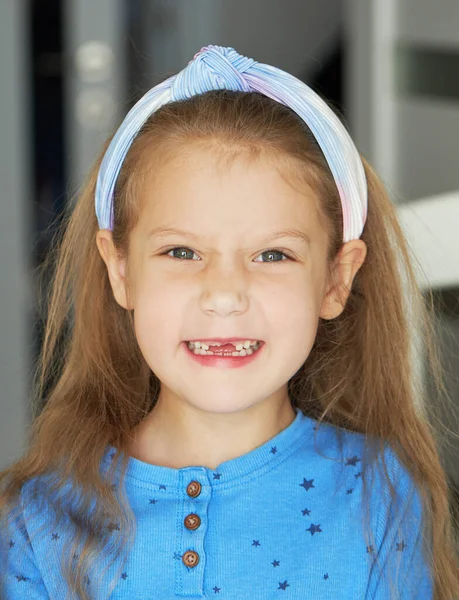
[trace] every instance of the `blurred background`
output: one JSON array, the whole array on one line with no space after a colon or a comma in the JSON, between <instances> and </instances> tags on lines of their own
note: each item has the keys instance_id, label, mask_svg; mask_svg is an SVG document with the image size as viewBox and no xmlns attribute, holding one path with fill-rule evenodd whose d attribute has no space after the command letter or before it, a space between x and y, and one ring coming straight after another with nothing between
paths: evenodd
<instances>
[{"instance_id":1,"label":"blurred background","mask_svg":"<svg viewBox=\"0 0 459 600\"><path fill-rule=\"evenodd\" d=\"M283 68L309 84L332 103L347 125L360 151L379 171L398 210L412 250L419 263L419 281L424 290L433 290L437 307L437 326L442 338L442 360L447 369L447 389L454 403L459 404L459 0L254 0L0 0L0 398L0 469L21 455L31 418L29 397L32 369L42 342L42 324L37 317L38 291L34 271L47 254L50 241L49 225L73 197L102 144L136 100L153 85L182 69L202 46L212 44L234 47L239 53ZM444 413L445 443L442 453L452 490L459 488L459 452L456 427ZM424 376L422 363L418 365L418 377Z\"/></svg>"}]
</instances>

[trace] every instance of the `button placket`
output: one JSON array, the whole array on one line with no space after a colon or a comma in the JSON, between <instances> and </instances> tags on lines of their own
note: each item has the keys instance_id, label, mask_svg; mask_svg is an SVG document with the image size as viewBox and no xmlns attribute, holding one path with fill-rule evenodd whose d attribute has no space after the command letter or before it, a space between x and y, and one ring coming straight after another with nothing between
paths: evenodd
<instances>
[{"instance_id":1,"label":"button placket","mask_svg":"<svg viewBox=\"0 0 459 600\"><path fill-rule=\"evenodd\" d=\"M198 467L189 467L181 470L179 478L183 501L178 507L177 524L178 533L177 540L177 549L182 559L176 563L175 593L179 596L204 595L204 569L205 565L204 540L207 527L206 517L211 496L211 488L206 470Z\"/></svg>"}]
</instances>

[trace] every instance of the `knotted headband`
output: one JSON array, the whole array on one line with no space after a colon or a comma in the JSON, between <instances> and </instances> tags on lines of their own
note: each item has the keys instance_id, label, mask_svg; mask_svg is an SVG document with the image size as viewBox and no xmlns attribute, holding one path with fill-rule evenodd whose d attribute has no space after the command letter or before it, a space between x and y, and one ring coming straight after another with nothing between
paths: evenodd
<instances>
[{"instance_id":1,"label":"knotted headband","mask_svg":"<svg viewBox=\"0 0 459 600\"><path fill-rule=\"evenodd\" d=\"M152 88L130 110L112 139L103 158L98 175L95 194L95 208L100 229L113 229L114 223L113 199L116 181L123 162L131 144L148 117L162 106L171 102L184 99L216 89L260 93L290 108L303 119L309 127L323 152L334 178L341 199L343 219L343 242L359 238L363 230L367 215L367 185L363 165L358 152L344 125L327 104L308 86L292 75L276 67L258 62L237 53L233 48L210 45L201 49L183 70Z\"/></svg>"}]
</instances>

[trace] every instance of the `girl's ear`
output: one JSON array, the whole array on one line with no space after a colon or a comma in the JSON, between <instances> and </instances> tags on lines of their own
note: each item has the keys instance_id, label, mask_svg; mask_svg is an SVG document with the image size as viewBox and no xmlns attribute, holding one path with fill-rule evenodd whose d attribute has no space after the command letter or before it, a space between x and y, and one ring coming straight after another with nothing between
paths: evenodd
<instances>
[{"instance_id":1,"label":"girl's ear","mask_svg":"<svg viewBox=\"0 0 459 600\"><path fill-rule=\"evenodd\" d=\"M119 256L114 246L112 238L112 234L110 230L105 229L97 231L96 238L96 243L100 254L106 265L110 282L114 297L118 304L127 310L131 309L128 300L126 276L126 259Z\"/></svg>"},{"instance_id":2,"label":"girl's ear","mask_svg":"<svg viewBox=\"0 0 459 600\"><path fill-rule=\"evenodd\" d=\"M343 244L335 260L334 266L333 279L329 286L323 299L319 316L324 319L329 320L338 317L344 310L352 285L355 276L365 260L367 252L366 244L362 240L358 239Z\"/></svg>"}]
</instances>

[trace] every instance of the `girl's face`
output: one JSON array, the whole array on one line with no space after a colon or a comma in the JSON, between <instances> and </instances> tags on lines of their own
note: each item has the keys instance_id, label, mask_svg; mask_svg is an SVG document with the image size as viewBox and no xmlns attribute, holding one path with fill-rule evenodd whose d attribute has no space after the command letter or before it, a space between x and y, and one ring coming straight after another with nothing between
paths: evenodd
<instances>
[{"instance_id":1,"label":"girl's face","mask_svg":"<svg viewBox=\"0 0 459 600\"><path fill-rule=\"evenodd\" d=\"M280 403L288 399L287 382L307 359L314 341L327 287L327 236L319 221L316 197L311 189L293 189L278 171L273 158L265 156L250 162L242 156L223 168L212 150L197 147L190 151L179 151L166 165L146 178L140 218L132 234L129 261L130 308L134 311L135 331L139 346L146 361L161 382L160 402L183 402L203 411L219 413L242 411L263 402ZM261 340L265 344L257 358L241 368L204 367L189 356L184 341L206 339L239 338L243 340ZM152 229L173 228L185 232L154 235ZM300 231L308 240L278 233L288 230ZM120 304L127 304L118 293L117 299Z\"/></svg>"}]
</instances>

